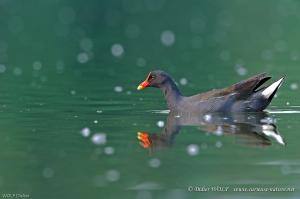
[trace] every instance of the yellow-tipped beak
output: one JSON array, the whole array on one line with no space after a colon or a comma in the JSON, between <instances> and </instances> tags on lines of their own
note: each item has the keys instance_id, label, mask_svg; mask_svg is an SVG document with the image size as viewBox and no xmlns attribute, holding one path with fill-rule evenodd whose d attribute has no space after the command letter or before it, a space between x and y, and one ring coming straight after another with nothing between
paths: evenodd
<instances>
[{"instance_id":1,"label":"yellow-tipped beak","mask_svg":"<svg viewBox=\"0 0 300 199\"><path fill-rule=\"evenodd\" d=\"M149 82L146 80L140 84L139 85L137 88L137 90L142 90L148 86L149 86Z\"/></svg>"},{"instance_id":2,"label":"yellow-tipped beak","mask_svg":"<svg viewBox=\"0 0 300 199\"><path fill-rule=\"evenodd\" d=\"M140 84L137 88L137 90L143 90L145 88L142 86Z\"/></svg>"}]
</instances>

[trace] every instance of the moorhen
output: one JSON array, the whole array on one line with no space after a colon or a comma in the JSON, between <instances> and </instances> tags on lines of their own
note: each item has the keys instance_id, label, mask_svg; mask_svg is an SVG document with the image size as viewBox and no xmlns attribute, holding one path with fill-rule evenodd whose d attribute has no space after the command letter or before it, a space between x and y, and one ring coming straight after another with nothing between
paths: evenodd
<instances>
[{"instance_id":1,"label":"moorhen","mask_svg":"<svg viewBox=\"0 0 300 199\"><path fill-rule=\"evenodd\" d=\"M150 72L145 81L140 84L137 89L141 90L147 87L153 87L160 88L163 92L170 111L193 112L205 113L206 112L262 112L270 103L278 89L281 85L283 81L283 77L270 85L261 87L265 82L271 78L271 77L264 73L256 75L226 88L220 89L216 89L203 93L187 97L182 95L171 76L165 72L160 70L157 70Z\"/></svg>"}]
</instances>

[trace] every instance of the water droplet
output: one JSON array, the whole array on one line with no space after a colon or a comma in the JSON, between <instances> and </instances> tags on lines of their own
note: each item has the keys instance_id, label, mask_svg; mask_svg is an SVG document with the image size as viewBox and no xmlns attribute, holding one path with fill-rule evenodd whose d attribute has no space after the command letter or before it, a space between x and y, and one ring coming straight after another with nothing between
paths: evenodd
<instances>
[{"instance_id":1,"label":"water droplet","mask_svg":"<svg viewBox=\"0 0 300 199\"><path fill-rule=\"evenodd\" d=\"M210 122L212 118L213 117L209 114L205 114L207 115L204 115L204 118L205 122Z\"/></svg>"},{"instance_id":2,"label":"water droplet","mask_svg":"<svg viewBox=\"0 0 300 199\"><path fill-rule=\"evenodd\" d=\"M82 64L87 63L89 60L89 56L86 52L82 52L78 54L77 57L77 61Z\"/></svg>"},{"instance_id":3,"label":"water droplet","mask_svg":"<svg viewBox=\"0 0 300 199\"><path fill-rule=\"evenodd\" d=\"M198 154L199 152L199 146L195 144L191 144L187 146L187 152L190 156L194 156Z\"/></svg>"},{"instance_id":4,"label":"water droplet","mask_svg":"<svg viewBox=\"0 0 300 199\"><path fill-rule=\"evenodd\" d=\"M92 137L91 139L94 144L98 145L102 145L106 144L107 140L106 135L105 133L95 133Z\"/></svg>"},{"instance_id":5,"label":"water droplet","mask_svg":"<svg viewBox=\"0 0 300 199\"><path fill-rule=\"evenodd\" d=\"M120 44L113 44L111 48L111 52L113 56L118 58L122 56L124 52L124 49L122 45Z\"/></svg>"},{"instance_id":6,"label":"water droplet","mask_svg":"<svg viewBox=\"0 0 300 199\"><path fill-rule=\"evenodd\" d=\"M104 111L100 110L95 111L98 113L102 113Z\"/></svg>"},{"instance_id":7,"label":"water droplet","mask_svg":"<svg viewBox=\"0 0 300 199\"><path fill-rule=\"evenodd\" d=\"M157 124L157 126L161 128L164 127L164 121L158 121Z\"/></svg>"},{"instance_id":8,"label":"water droplet","mask_svg":"<svg viewBox=\"0 0 300 199\"><path fill-rule=\"evenodd\" d=\"M159 159L157 158L154 158L150 159L148 163L150 167L154 168L158 168L159 167L161 163Z\"/></svg>"},{"instance_id":9,"label":"water droplet","mask_svg":"<svg viewBox=\"0 0 300 199\"><path fill-rule=\"evenodd\" d=\"M14 67L13 74L17 76L18 76L22 75L22 71L23 72L21 68L17 67L15 69Z\"/></svg>"},{"instance_id":10,"label":"water droplet","mask_svg":"<svg viewBox=\"0 0 300 199\"><path fill-rule=\"evenodd\" d=\"M33 69L36 70L41 70L42 66L42 63L38 61L35 61L33 64Z\"/></svg>"},{"instance_id":11,"label":"water droplet","mask_svg":"<svg viewBox=\"0 0 300 199\"><path fill-rule=\"evenodd\" d=\"M123 91L123 87L119 86L115 86L114 89L115 92L122 92Z\"/></svg>"},{"instance_id":12,"label":"water droplet","mask_svg":"<svg viewBox=\"0 0 300 199\"><path fill-rule=\"evenodd\" d=\"M235 69L238 75L243 76L247 74L247 69L241 65L239 64L238 63L235 67Z\"/></svg>"},{"instance_id":13,"label":"water droplet","mask_svg":"<svg viewBox=\"0 0 300 199\"><path fill-rule=\"evenodd\" d=\"M223 145L221 141L217 141L216 143L216 147L219 148L221 148Z\"/></svg>"},{"instance_id":14,"label":"water droplet","mask_svg":"<svg viewBox=\"0 0 300 199\"><path fill-rule=\"evenodd\" d=\"M223 135L223 131L222 126L218 126L215 132L215 135L219 136Z\"/></svg>"},{"instance_id":15,"label":"water droplet","mask_svg":"<svg viewBox=\"0 0 300 199\"><path fill-rule=\"evenodd\" d=\"M105 175L107 180L111 182L115 182L119 180L120 178L120 172L116 170L111 169L113 170L108 170Z\"/></svg>"},{"instance_id":16,"label":"water droplet","mask_svg":"<svg viewBox=\"0 0 300 199\"><path fill-rule=\"evenodd\" d=\"M181 85L187 85L188 81L186 78L181 78L179 81Z\"/></svg>"},{"instance_id":17,"label":"water droplet","mask_svg":"<svg viewBox=\"0 0 300 199\"><path fill-rule=\"evenodd\" d=\"M54 174L54 170L51 168L44 168L42 172L43 176L43 177L48 178L52 178Z\"/></svg>"},{"instance_id":18,"label":"water droplet","mask_svg":"<svg viewBox=\"0 0 300 199\"><path fill-rule=\"evenodd\" d=\"M264 118L259 121L263 123L270 124L275 123L275 120L273 118L269 117L266 117Z\"/></svg>"},{"instance_id":19,"label":"water droplet","mask_svg":"<svg viewBox=\"0 0 300 199\"><path fill-rule=\"evenodd\" d=\"M290 89L293 90L297 90L298 88L298 84L297 83L293 83L290 85Z\"/></svg>"},{"instance_id":20,"label":"water droplet","mask_svg":"<svg viewBox=\"0 0 300 199\"><path fill-rule=\"evenodd\" d=\"M71 90L70 93L72 95L76 95L76 91L75 90Z\"/></svg>"},{"instance_id":21,"label":"water droplet","mask_svg":"<svg viewBox=\"0 0 300 199\"><path fill-rule=\"evenodd\" d=\"M290 103L291 102L286 102L286 106L287 104L289 107Z\"/></svg>"},{"instance_id":22,"label":"water droplet","mask_svg":"<svg viewBox=\"0 0 300 199\"><path fill-rule=\"evenodd\" d=\"M104 148L104 153L107 155L113 155L115 151L115 149L113 147L109 146L108 146Z\"/></svg>"},{"instance_id":23,"label":"water droplet","mask_svg":"<svg viewBox=\"0 0 300 199\"><path fill-rule=\"evenodd\" d=\"M4 64L0 64L0 73L4 73L6 70L6 66Z\"/></svg>"},{"instance_id":24,"label":"water droplet","mask_svg":"<svg viewBox=\"0 0 300 199\"><path fill-rule=\"evenodd\" d=\"M98 122L98 120L94 120L94 123L97 124Z\"/></svg>"},{"instance_id":25,"label":"water droplet","mask_svg":"<svg viewBox=\"0 0 300 199\"><path fill-rule=\"evenodd\" d=\"M89 128L86 127L81 130L81 135L84 137L88 137L89 136L91 132Z\"/></svg>"},{"instance_id":26,"label":"water droplet","mask_svg":"<svg viewBox=\"0 0 300 199\"><path fill-rule=\"evenodd\" d=\"M172 46L174 44L175 40L175 35L172 31L168 30L166 30L162 32L161 35L161 41L163 45L168 46Z\"/></svg>"}]
</instances>

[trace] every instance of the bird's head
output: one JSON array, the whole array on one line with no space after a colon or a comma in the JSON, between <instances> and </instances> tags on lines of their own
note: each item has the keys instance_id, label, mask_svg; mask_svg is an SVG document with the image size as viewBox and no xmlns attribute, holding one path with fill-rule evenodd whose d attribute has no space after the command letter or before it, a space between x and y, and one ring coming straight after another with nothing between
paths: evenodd
<instances>
[{"instance_id":1,"label":"bird's head","mask_svg":"<svg viewBox=\"0 0 300 199\"><path fill-rule=\"evenodd\" d=\"M147 87L155 87L159 88L162 85L169 79L169 75L163 71L159 70L153 70L155 71L151 71L143 82L138 85L137 90L142 90Z\"/></svg>"}]
</instances>

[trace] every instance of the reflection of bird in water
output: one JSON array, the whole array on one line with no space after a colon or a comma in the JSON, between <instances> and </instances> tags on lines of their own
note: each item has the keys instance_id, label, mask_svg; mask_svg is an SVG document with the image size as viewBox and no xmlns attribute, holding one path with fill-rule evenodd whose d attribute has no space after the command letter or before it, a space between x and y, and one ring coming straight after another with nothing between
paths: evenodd
<instances>
[{"instance_id":1,"label":"reflection of bird in water","mask_svg":"<svg viewBox=\"0 0 300 199\"><path fill-rule=\"evenodd\" d=\"M182 113L170 112L167 119L167 123L161 134L142 132L138 132L138 138L141 145L145 148L154 149L158 149L170 146L172 145L177 134L179 133L182 126L198 126L201 130L218 135L233 135L238 139L236 139L239 144L254 146L266 146L271 145L271 139L282 145L286 145L283 138L277 131L277 128L273 121L273 119L269 117L267 113L262 112L258 113L222 113L200 114Z\"/></svg>"}]
</instances>

